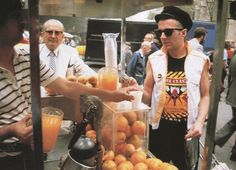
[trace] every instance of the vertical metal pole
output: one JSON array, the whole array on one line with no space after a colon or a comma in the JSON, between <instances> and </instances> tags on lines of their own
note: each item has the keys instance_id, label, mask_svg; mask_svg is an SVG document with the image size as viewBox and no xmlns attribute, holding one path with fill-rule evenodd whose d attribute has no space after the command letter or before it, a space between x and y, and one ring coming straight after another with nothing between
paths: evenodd
<instances>
[{"instance_id":1,"label":"vertical metal pole","mask_svg":"<svg viewBox=\"0 0 236 170\"><path fill-rule=\"evenodd\" d=\"M211 85L210 98L210 103L208 119L207 127L206 131L205 146L203 156L202 166L202 170L211 170L212 154L214 146L214 141L216 125L218 107L218 103L220 98L220 87L222 71L223 54L225 38L226 22L227 13L228 9L228 5L227 0L218 0L217 3L217 8L218 8L217 12L216 33L216 42L214 51L213 64L213 73Z\"/></svg>"},{"instance_id":2,"label":"vertical metal pole","mask_svg":"<svg viewBox=\"0 0 236 170\"><path fill-rule=\"evenodd\" d=\"M124 15L127 9L126 8L126 0L121 0L121 39L120 54L120 61L121 71L121 75L124 75L125 73L125 50L126 34L126 20L125 15Z\"/></svg>"},{"instance_id":3,"label":"vertical metal pole","mask_svg":"<svg viewBox=\"0 0 236 170\"><path fill-rule=\"evenodd\" d=\"M121 75L125 74L125 64L126 66L125 60L126 56L125 55L125 50L126 34L126 21L125 17L122 17L121 24L121 41L120 52L121 62L120 60L121 70Z\"/></svg>"},{"instance_id":4,"label":"vertical metal pole","mask_svg":"<svg viewBox=\"0 0 236 170\"><path fill-rule=\"evenodd\" d=\"M32 109L32 118L33 122L34 140L34 170L43 170L44 168L43 155L42 134L41 113L40 89L40 70L39 65L40 67L39 60L39 32L40 34L39 25L39 8L38 4L39 4L38 0L29 0L29 24L30 28L29 33L30 31L30 58L31 80L31 87Z\"/></svg>"}]
</instances>

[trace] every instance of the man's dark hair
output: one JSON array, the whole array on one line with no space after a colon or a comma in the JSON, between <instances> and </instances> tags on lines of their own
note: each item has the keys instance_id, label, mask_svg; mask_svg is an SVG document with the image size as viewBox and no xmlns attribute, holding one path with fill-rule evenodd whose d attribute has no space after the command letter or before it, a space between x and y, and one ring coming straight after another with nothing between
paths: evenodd
<instances>
[{"instance_id":1,"label":"man's dark hair","mask_svg":"<svg viewBox=\"0 0 236 170\"><path fill-rule=\"evenodd\" d=\"M1 2L0 9L0 26L3 26L7 20L13 16L16 12L20 12L23 11L23 5L21 1L22 0L5 0Z\"/></svg>"},{"instance_id":2,"label":"man's dark hair","mask_svg":"<svg viewBox=\"0 0 236 170\"><path fill-rule=\"evenodd\" d=\"M194 38L200 38L202 36L206 36L207 32L207 31L208 30L203 27L197 27L194 31Z\"/></svg>"}]
</instances>

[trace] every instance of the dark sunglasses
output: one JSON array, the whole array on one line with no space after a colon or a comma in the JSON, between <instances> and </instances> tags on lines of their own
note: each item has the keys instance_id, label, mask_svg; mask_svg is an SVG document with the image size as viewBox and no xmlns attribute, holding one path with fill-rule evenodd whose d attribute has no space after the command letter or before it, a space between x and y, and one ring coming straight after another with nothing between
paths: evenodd
<instances>
[{"instance_id":1,"label":"dark sunglasses","mask_svg":"<svg viewBox=\"0 0 236 170\"><path fill-rule=\"evenodd\" d=\"M60 31L57 31L49 30L44 32L48 33L46 34L53 35L54 32L54 35L58 35L57 36L62 34L64 32Z\"/></svg>"},{"instance_id":2,"label":"dark sunglasses","mask_svg":"<svg viewBox=\"0 0 236 170\"><path fill-rule=\"evenodd\" d=\"M165 36L169 37L170 36L171 36L174 30L178 30L179 31L183 30L183 28L169 28L167 29L161 30L157 30L156 33L157 37L161 37L161 36L164 31Z\"/></svg>"}]
</instances>

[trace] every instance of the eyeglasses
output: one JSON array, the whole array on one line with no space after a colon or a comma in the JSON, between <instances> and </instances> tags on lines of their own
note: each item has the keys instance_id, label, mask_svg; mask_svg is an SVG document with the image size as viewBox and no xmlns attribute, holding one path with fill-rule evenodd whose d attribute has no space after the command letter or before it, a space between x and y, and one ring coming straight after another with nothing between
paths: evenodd
<instances>
[{"instance_id":1,"label":"eyeglasses","mask_svg":"<svg viewBox=\"0 0 236 170\"><path fill-rule=\"evenodd\" d=\"M46 30L48 31L44 31L48 34L50 35L54 35L53 34L57 36L62 34L64 32L60 31Z\"/></svg>"},{"instance_id":2,"label":"eyeglasses","mask_svg":"<svg viewBox=\"0 0 236 170\"><path fill-rule=\"evenodd\" d=\"M183 28L169 28L167 29L161 30L157 30L156 33L157 37L161 37L161 36L164 31L165 36L169 37L170 36L171 36L174 30L178 30L179 31L183 30Z\"/></svg>"}]
</instances>

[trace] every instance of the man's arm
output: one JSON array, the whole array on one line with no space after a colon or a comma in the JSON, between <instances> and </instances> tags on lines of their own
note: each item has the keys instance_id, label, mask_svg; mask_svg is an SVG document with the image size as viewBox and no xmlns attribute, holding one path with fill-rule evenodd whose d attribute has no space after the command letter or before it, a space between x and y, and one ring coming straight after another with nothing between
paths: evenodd
<instances>
[{"instance_id":1,"label":"man's arm","mask_svg":"<svg viewBox=\"0 0 236 170\"><path fill-rule=\"evenodd\" d=\"M146 71L146 77L144 83L144 88L142 100L144 103L150 106L151 102L152 93L154 85L154 80L151 66L150 61L147 62Z\"/></svg>"},{"instance_id":2,"label":"man's arm","mask_svg":"<svg viewBox=\"0 0 236 170\"><path fill-rule=\"evenodd\" d=\"M46 87L51 89L58 93L62 94L67 97L75 100L79 101L81 93L82 94L84 94L97 96L103 100L106 101L121 102L119 101L127 100L129 101L134 99L133 96L127 93L120 91L111 91L88 87L80 83L74 82L72 82L60 77L57 78L49 84Z\"/></svg>"},{"instance_id":3,"label":"man's arm","mask_svg":"<svg viewBox=\"0 0 236 170\"><path fill-rule=\"evenodd\" d=\"M209 61L206 61L201 75L200 84L200 96L199 111L197 119L195 123L188 132L186 136L184 137L187 138L200 137L202 134L202 132L205 120L208 113L209 106L210 100L209 89L210 85L209 76Z\"/></svg>"}]
</instances>

